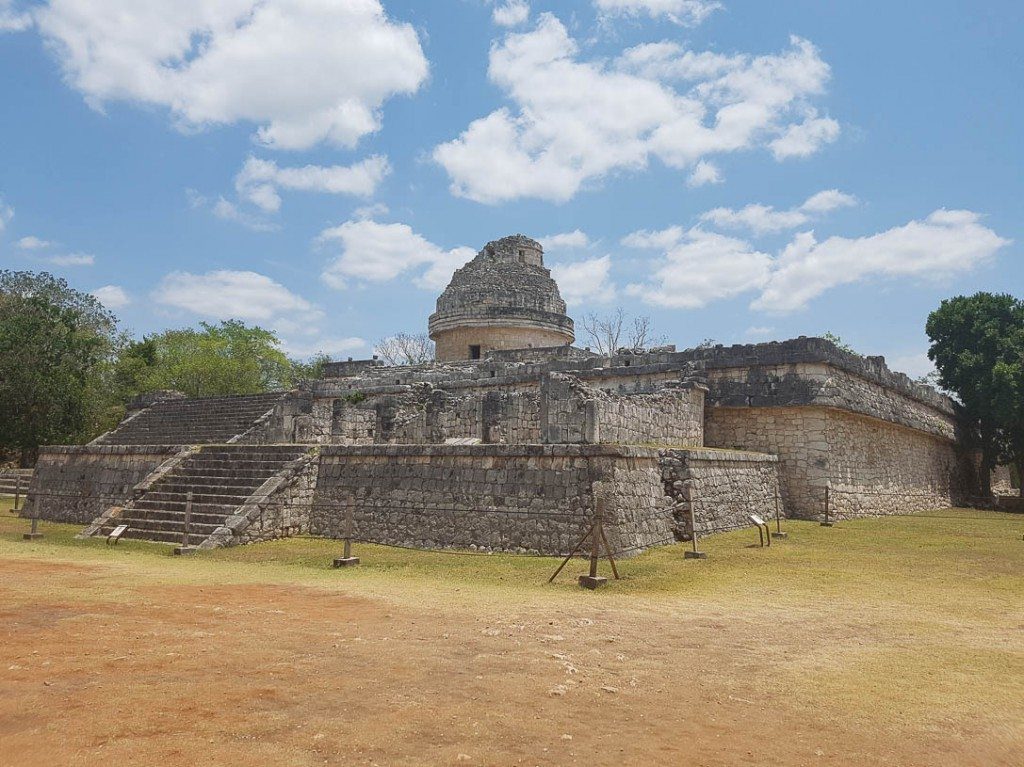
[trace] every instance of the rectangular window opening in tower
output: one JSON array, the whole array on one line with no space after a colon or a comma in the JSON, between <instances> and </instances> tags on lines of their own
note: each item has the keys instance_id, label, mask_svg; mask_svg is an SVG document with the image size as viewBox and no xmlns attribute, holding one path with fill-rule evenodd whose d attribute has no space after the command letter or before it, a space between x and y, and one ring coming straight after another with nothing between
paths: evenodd
<instances>
[{"instance_id":1,"label":"rectangular window opening in tower","mask_svg":"<svg viewBox=\"0 0 1024 767\"><path fill-rule=\"evenodd\" d=\"M474 360L481 359L481 345L469 345L469 358Z\"/></svg>"}]
</instances>

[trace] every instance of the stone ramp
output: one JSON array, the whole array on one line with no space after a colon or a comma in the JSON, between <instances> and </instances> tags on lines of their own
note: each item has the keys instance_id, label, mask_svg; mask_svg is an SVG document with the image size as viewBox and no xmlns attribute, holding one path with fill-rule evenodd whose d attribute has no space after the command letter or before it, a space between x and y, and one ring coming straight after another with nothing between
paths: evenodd
<instances>
[{"instance_id":1,"label":"stone ramp","mask_svg":"<svg viewBox=\"0 0 1024 767\"><path fill-rule=\"evenodd\" d=\"M224 444L244 434L288 396L284 391L264 394L161 400L125 420L114 430L97 439L93 444L120 445L147 445Z\"/></svg>"},{"instance_id":2,"label":"stone ramp","mask_svg":"<svg viewBox=\"0 0 1024 767\"><path fill-rule=\"evenodd\" d=\"M95 521L86 535L107 536L117 525L129 525L122 538L178 544L183 542L185 512L187 493L193 493L188 543L197 547L227 524L228 519L255 497L261 496L270 481L285 475L310 454L310 445L214 445L202 447L153 481L139 496L120 509L112 509Z\"/></svg>"}]
</instances>

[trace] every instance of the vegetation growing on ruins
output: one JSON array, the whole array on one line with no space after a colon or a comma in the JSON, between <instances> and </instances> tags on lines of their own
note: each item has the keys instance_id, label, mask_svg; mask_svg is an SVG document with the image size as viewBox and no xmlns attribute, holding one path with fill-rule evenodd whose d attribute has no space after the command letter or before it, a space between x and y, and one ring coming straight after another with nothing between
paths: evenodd
<instances>
[{"instance_id":1,"label":"vegetation growing on ruins","mask_svg":"<svg viewBox=\"0 0 1024 767\"><path fill-rule=\"evenodd\" d=\"M998 464L1012 464L1019 477L1024 467L1024 302L1010 295L980 292L971 296L960 296L946 300L928 318L926 330L932 344L928 353L939 372L939 384L959 399L964 417L982 453L982 495L990 494L990 470Z\"/></svg>"}]
</instances>

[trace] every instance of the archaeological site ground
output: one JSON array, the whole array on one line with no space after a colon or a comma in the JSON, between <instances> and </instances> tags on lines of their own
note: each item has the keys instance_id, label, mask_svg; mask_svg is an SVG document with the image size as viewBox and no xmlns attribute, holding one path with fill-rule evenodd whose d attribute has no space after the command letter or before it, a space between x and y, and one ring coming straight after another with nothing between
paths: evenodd
<instances>
[{"instance_id":1,"label":"archaeological site ground","mask_svg":"<svg viewBox=\"0 0 1024 767\"><path fill-rule=\"evenodd\" d=\"M1020 765L1024 760L1024 517L1004 475L992 478L996 495L979 499L981 462L960 429L952 400L885 365L815 337L733 346L623 348L600 354L575 342L575 328L536 241L518 234L491 242L455 274L427 322L437 360L392 367L375 358L328 363L322 376L287 392L197 399L162 390L138 397L119 426L88 444L43 447L31 476L16 480L1 517L0 752L18 764L306 765L382 764Z\"/></svg>"}]
</instances>

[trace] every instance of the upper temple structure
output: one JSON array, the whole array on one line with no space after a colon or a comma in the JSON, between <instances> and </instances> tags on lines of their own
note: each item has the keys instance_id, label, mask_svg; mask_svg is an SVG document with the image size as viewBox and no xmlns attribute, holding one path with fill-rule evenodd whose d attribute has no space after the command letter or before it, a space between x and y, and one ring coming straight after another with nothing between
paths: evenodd
<instances>
[{"instance_id":1,"label":"upper temple structure","mask_svg":"<svg viewBox=\"0 0 1024 767\"><path fill-rule=\"evenodd\" d=\"M978 456L960 440L953 401L887 368L883 358L854 355L819 337L749 345L619 350L604 356L573 346L573 325L536 241L519 234L488 243L474 259L456 271L428 321L437 359L427 364L391 367L375 359L328 363L322 377L292 390L249 396L190 399L174 392L154 392L137 399L118 428L87 445L43 448L24 513L84 524L83 535L103 535L124 524L130 537L211 547L251 542L299 532L419 547L565 554L600 513L612 549L624 556L690 536L749 524L750 515L817 518L890 513L950 506L975 492Z\"/></svg>"},{"instance_id":2,"label":"upper temple structure","mask_svg":"<svg viewBox=\"0 0 1024 767\"><path fill-rule=\"evenodd\" d=\"M429 318L429 333L436 346L436 357L439 362L480 359L489 351L569 345L574 341L573 322L566 314L566 306L559 293L558 287L543 264L543 249L537 241L520 234L490 242L469 262L455 272L449 285L437 300L437 311Z\"/></svg>"}]
</instances>

